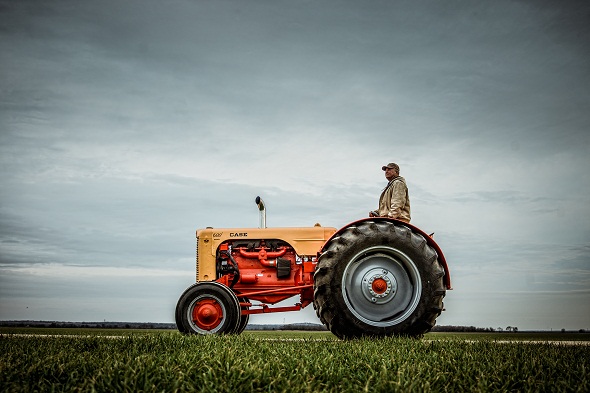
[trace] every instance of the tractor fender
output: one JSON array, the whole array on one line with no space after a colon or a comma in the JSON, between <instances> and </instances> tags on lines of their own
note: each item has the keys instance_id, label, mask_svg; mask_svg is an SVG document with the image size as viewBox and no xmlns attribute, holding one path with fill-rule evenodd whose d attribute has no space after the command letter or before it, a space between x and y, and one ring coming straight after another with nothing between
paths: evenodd
<instances>
[{"instance_id":1,"label":"tractor fender","mask_svg":"<svg viewBox=\"0 0 590 393\"><path fill-rule=\"evenodd\" d=\"M447 262L441 249L432 237L419 228L411 224L395 219L384 217L371 217L358 220L350 223L336 231L324 244L318 252L318 257L324 252L324 248L331 242L331 240L337 237L348 228L352 226L356 226L360 223L367 221L371 221L375 222L382 221L389 221L395 223L395 225L404 226L408 228L413 232L422 235L427 242L427 244L435 250L438 255L438 259L442 266L445 272L444 283L448 290L452 290L450 273Z\"/></svg>"}]
</instances>

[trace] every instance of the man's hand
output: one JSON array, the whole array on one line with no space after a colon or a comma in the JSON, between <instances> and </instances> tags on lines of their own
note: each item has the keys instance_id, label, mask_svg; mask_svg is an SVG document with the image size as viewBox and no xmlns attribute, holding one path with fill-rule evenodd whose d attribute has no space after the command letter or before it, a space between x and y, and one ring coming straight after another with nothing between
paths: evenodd
<instances>
[{"instance_id":1,"label":"man's hand","mask_svg":"<svg viewBox=\"0 0 590 393\"><path fill-rule=\"evenodd\" d=\"M375 211L370 211L369 213L369 217L379 217L379 214Z\"/></svg>"}]
</instances>

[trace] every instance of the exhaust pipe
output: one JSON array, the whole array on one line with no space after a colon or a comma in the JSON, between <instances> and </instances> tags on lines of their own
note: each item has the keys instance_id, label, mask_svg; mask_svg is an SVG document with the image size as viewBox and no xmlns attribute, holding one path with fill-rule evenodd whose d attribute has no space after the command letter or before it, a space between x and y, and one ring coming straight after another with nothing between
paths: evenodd
<instances>
[{"instance_id":1,"label":"exhaust pipe","mask_svg":"<svg viewBox=\"0 0 590 393\"><path fill-rule=\"evenodd\" d=\"M259 228L263 229L266 228L266 214L265 205L263 201L260 197L261 196L257 196L255 200L255 202L257 205L260 212L260 221Z\"/></svg>"}]
</instances>

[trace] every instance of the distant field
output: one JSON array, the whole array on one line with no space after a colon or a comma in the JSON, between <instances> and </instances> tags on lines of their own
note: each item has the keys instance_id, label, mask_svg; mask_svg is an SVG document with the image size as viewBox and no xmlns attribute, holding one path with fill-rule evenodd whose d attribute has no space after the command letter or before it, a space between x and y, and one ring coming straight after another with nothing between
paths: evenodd
<instances>
[{"instance_id":1,"label":"distant field","mask_svg":"<svg viewBox=\"0 0 590 393\"><path fill-rule=\"evenodd\" d=\"M437 333L428 333L424 338L431 340L478 340L517 341L590 341L590 333L572 333L550 332L530 332L508 333L456 333L458 332L441 333L435 332Z\"/></svg>"},{"instance_id":2,"label":"distant field","mask_svg":"<svg viewBox=\"0 0 590 393\"><path fill-rule=\"evenodd\" d=\"M183 336L174 331L94 329L27 329L1 328L0 333L0 392L39 391L105 391L299 392L306 391L338 392L453 391L590 391L590 346L584 344L590 340L590 334L536 333L430 333L422 340L395 338L342 341L327 332L248 331L239 336ZM556 345L545 341L579 341L571 345Z\"/></svg>"},{"instance_id":3,"label":"distant field","mask_svg":"<svg viewBox=\"0 0 590 393\"><path fill-rule=\"evenodd\" d=\"M176 330L142 329L115 329L93 328L47 328L25 327L0 327L0 334L13 334L17 335L21 334L38 335L87 335L108 336L131 335L151 335L159 333L168 334L180 334Z\"/></svg>"}]
</instances>

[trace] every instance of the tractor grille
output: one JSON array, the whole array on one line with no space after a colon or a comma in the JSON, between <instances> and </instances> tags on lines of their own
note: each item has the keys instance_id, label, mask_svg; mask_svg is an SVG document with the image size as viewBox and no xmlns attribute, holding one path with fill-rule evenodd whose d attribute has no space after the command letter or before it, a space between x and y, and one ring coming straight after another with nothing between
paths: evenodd
<instances>
[{"instance_id":1,"label":"tractor grille","mask_svg":"<svg viewBox=\"0 0 590 393\"><path fill-rule=\"evenodd\" d=\"M196 240L196 282L199 282L199 259L198 261L199 255L199 251L198 253L199 245L199 237L197 237Z\"/></svg>"}]
</instances>

